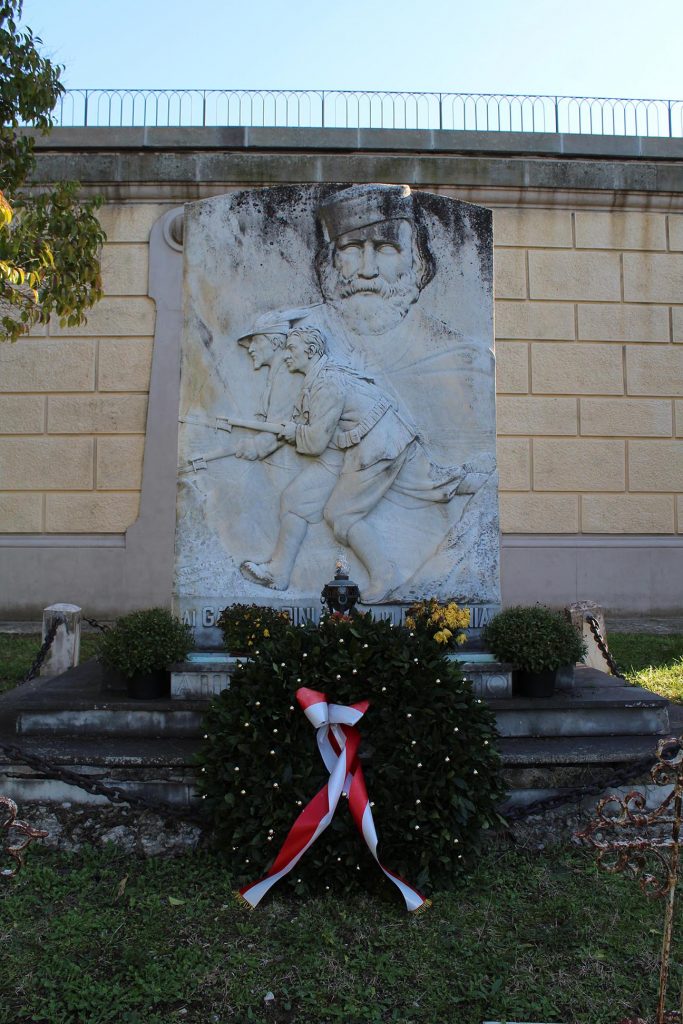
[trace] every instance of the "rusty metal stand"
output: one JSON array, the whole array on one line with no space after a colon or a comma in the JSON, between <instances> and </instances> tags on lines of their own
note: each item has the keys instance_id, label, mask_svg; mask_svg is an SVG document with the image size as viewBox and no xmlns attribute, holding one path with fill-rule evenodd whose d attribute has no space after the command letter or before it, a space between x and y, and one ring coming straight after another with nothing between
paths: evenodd
<instances>
[{"instance_id":1,"label":"rusty metal stand","mask_svg":"<svg viewBox=\"0 0 683 1024\"><path fill-rule=\"evenodd\" d=\"M48 837L48 832L34 828L26 822L17 818L18 808L16 803L8 797L0 796L0 832L2 836L2 844L0 848L0 852L15 862L16 867L10 868L0 868L0 877L11 878L15 876L23 865L26 850L30 843L38 839L42 839ZM10 835L14 831L25 837L18 842L10 843Z\"/></svg>"},{"instance_id":2,"label":"rusty metal stand","mask_svg":"<svg viewBox=\"0 0 683 1024\"><path fill-rule=\"evenodd\" d=\"M639 880L640 887L646 895L665 900L656 1024L683 1024L683 990L678 1011L665 1011L673 931L675 898L680 862L680 840L683 811L683 739L670 736L659 741L657 752L657 761L650 771L654 785L671 787L670 792L654 810L648 812L646 796L638 791L631 791L623 797L612 795L599 801L596 808L596 815L576 837L597 851L597 863L602 869L612 873L627 872Z\"/></svg>"}]
</instances>

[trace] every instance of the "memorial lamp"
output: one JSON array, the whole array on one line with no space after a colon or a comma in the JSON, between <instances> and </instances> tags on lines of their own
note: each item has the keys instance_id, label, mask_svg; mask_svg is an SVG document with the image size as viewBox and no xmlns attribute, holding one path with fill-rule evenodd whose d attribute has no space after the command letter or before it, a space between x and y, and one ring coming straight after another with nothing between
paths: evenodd
<instances>
[{"instance_id":1,"label":"memorial lamp","mask_svg":"<svg viewBox=\"0 0 683 1024\"><path fill-rule=\"evenodd\" d=\"M346 615L353 614L355 606L360 597L360 590L357 584L349 579L348 566L340 559L336 562L334 578L325 585L321 593L321 604L327 604L330 614L338 613Z\"/></svg>"}]
</instances>

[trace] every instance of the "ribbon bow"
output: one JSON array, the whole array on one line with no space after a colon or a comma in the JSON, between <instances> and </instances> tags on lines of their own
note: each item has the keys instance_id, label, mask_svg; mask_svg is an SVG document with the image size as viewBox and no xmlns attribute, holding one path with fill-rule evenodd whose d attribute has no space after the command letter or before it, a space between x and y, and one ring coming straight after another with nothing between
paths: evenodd
<instances>
[{"instance_id":1,"label":"ribbon bow","mask_svg":"<svg viewBox=\"0 0 683 1024\"><path fill-rule=\"evenodd\" d=\"M304 713L315 729L319 751L329 774L328 782L307 805L294 822L273 864L264 878L241 889L239 895L254 908L274 884L291 870L331 822L343 792L348 795L351 814L372 855L387 878L395 884L401 893L410 912L423 909L430 904L419 892L381 863L377 855L378 840L361 765L358 758L360 734L356 726L370 706L368 700L347 706L327 702L327 694L301 687L296 693L297 700Z\"/></svg>"}]
</instances>

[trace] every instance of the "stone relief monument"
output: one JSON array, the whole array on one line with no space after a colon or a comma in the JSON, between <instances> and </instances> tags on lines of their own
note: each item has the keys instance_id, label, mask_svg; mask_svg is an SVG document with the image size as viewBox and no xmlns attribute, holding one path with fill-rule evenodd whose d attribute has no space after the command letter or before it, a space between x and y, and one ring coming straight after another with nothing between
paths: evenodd
<instances>
[{"instance_id":1,"label":"stone relief monument","mask_svg":"<svg viewBox=\"0 0 683 1024\"><path fill-rule=\"evenodd\" d=\"M499 602L499 538L495 457L495 406L492 311L491 212L472 205L394 185L307 185L242 191L187 205L184 236L185 269L176 551L176 603L195 627L211 627L214 612L235 601L302 607L319 607L319 593L338 557L346 559L366 605L394 605L429 596L455 598L466 604L495 608Z\"/></svg>"}]
</instances>

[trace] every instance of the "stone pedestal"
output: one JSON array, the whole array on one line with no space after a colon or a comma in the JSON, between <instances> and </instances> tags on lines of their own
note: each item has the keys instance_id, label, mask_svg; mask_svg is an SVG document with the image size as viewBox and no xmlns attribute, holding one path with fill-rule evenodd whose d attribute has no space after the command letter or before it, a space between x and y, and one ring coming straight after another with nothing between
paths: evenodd
<instances>
[{"instance_id":1,"label":"stone pedestal","mask_svg":"<svg viewBox=\"0 0 683 1024\"><path fill-rule=\"evenodd\" d=\"M171 671L171 697L180 700L208 699L229 688L232 676L239 670L239 665L248 659L221 652L192 652L187 661L173 665ZM458 662L465 678L472 682L474 692L477 696L493 700L512 697L512 674L510 665L491 661L467 661L459 654L448 654L446 660Z\"/></svg>"},{"instance_id":2,"label":"stone pedestal","mask_svg":"<svg viewBox=\"0 0 683 1024\"><path fill-rule=\"evenodd\" d=\"M326 183L245 190L186 204L184 234L184 324L179 414L179 456L174 607L194 629L197 644L210 649L221 641L214 624L221 609L233 603L319 609L319 594L341 553L360 591L362 607L399 608L433 597L480 609L482 618L499 609L499 532L496 458L491 211L404 185Z\"/></svg>"},{"instance_id":3,"label":"stone pedestal","mask_svg":"<svg viewBox=\"0 0 683 1024\"><path fill-rule=\"evenodd\" d=\"M43 642L54 625L56 625L56 632L48 654L40 669L40 676L45 678L58 675L78 665L80 651L81 607L72 604L58 603L45 608L43 613L42 636Z\"/></svg>"},{"instance_id":4,"label":"stone pedestal","mask_svg":"<svg viewBox=\"0 0 683 1024\"><path fill-rule=\"evenodd\" d=\"M465 678L471 681L474 693L479 697L490 699L503 699L512 697L512 665L482 658L476 661L466 661L466 654L446 654L447 660L458 662Z\"/></svg>"},{"instance_id":5,"label":"stone pedestal","mask_svg":"<svg viewBox=\"0 0 683 1024\"><path fill-rule=\"evenodd\" d=\"M179 700L209 699L230 687L231 678L238 669L239 665L248 659L233 656L223 652L192 652L186 661L174 664L171 668L171 698Z\"/></svg>"}]
</instances>

